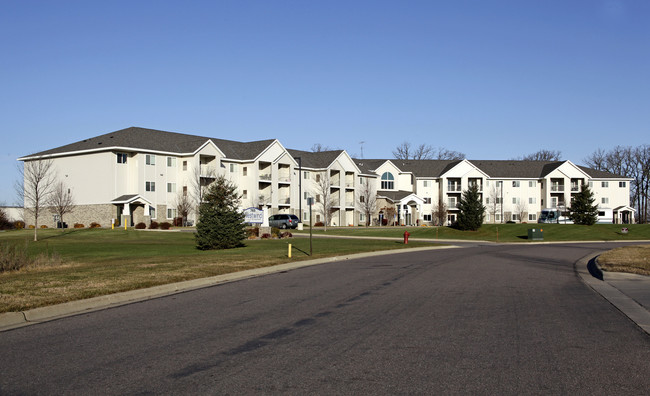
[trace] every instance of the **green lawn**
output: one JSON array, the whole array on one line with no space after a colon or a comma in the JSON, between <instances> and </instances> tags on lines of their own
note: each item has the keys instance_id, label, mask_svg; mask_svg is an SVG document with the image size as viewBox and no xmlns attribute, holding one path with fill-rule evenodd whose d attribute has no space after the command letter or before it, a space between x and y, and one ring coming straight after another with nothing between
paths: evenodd
<instances>
[{"instance_id":1,"label":"green lawn","mask_svg":"<svg viewBox=\"0 0 650 396\"><path fill-rule=\"evenodd\" d=\"M295 238L279 240L263 240L245 241L245 247L216 251L200 251L194 247L194 233L174 232L154 232L130 230L82 229L62 232L55 230L39 230L39 242L33 242L33 230L0 232L0 243L11 243L27 251L30 256L45 254L60 256L62 263L53 266L43 265L18 271L0 273L0 312L14 311L180 281L194 279L288 262L309 259L309 238ZM395 242L338 239L334 240L314 238L313 243L313 258L333 256L360 252L433 245L425 242L406 245ZM288 242L293 246L292 258L287 258Z\"/></svg>"},{"instance_id":2,"label":"green lawn","mask_svg":"<svg viewBox=\"0 0 650 396\"><path fill-rule=\"evenodd\" d=\"M375 228L353 227L328 228L326 233L321 226L313 229L314 235L369 236L402 238L404 231L409 231L411 238L475 240L497 241L497 234L499 242L527 242L528 229L543 229L544 241L605 241L628 240L650 240L650 225L635 224L626 226L630 231L626 234L621 233L622 225L606 224L599 224L592 226L569 225L559 224L504 224L496 225L483 225L478 231L461 231L447 227L379 227ZM307 227L302 233L310 233Z\"/></svg>"}]
</instances>

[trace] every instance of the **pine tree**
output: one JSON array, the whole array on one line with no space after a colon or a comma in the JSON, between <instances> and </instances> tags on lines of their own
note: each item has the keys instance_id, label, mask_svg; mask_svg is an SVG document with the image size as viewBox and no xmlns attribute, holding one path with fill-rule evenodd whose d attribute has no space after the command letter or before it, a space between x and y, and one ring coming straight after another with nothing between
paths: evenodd
<instances>
[{"instance_id":1,"label":"pine tree","mask_svg":"<svg viewBox=\"0 0 650 396\"><path fill-rule=\"evenodd\" d=\"M596 223L598 218L598 206L594 204L595 200L592 192L586 184L582 184L581 191L575 196L573 201L569 210L570 212L569 218L576 224L587 225L592 225Z\"/></svg>"},{"instance_id":2,"label":"pine tree","mask_svg":"<svg viewBox=\"0 0 650 396\"><path fill-rule=\"evenodd\" d=\"M243 246L242 242L246 237L244 214L238 210L239 202L239 197L236 186L223 176L219 176L203 196L203 200L199 208L199 218L196 227L196 247L201 250L220 249L225 249Z\"/></svg>"},{"instance_id":3,"label":"pine tree","mask_svg":"<svg viewBox=\"0 0 650 396\"><path fill-rule=\"evenodd\" d=\"M486 209L482 204L477 185L471 185L470 188L464 191L458 205L459 212L457 220L456 227L461 230L470 230L474 231L479 229L483 223Z\"/></svg>"}]
</instances>

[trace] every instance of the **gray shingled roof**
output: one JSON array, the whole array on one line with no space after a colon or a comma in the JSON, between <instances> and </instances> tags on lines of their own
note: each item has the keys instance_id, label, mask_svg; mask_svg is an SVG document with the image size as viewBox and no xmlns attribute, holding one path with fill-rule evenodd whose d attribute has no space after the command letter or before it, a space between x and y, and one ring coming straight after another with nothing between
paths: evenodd
<instances>
[{"instance_id":1,"label":"gray shingled roof","mask_svg":"<svg viewBox=\"0 0 650 396\"><path fill-rule=\"evenodd\" d=\"M321 169L326 168L342 154L345 150L334 150L330 151L314 152L304 151L292 149L286 149L291 155L293 157L300 157L302 167L306 168Z\"/></svg>"},{"instance_id":2,"label":"gray shingled roof","mask_svg":"<svg viewBox=\"0 0 650 396\"><path fill-rule=\"evenodd\" d=\"M379 197L387 198L393 202L397 202L410 195L415 193L412 191L403 191L405 190L393 191L380 190L376 192Z\"/></svg>"},{"instance_id":3,"label":"gray shingled roof","mask_svg":"<svg viewBox=\"0 0 650 396\"><path fill-rule=\"evenodd\" d=\"M195 151L207 141L212 140L229 159L244 160L253 159L272 143L274 139L250 142L240 142L172 132L135 127L125 129L86 139L56 148L32 154L26 157L68 153L70 152L103 149L109 149L115 147L132 148L130 149L178 153L191 153Z\"/></svg>"}]
</instances>

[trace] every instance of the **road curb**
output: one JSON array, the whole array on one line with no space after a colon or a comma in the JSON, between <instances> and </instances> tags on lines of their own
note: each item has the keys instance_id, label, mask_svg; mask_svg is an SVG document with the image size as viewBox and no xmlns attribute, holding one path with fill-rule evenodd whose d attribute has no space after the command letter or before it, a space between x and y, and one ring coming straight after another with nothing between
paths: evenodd
<instances>
[{"instance_id":1,"label":"road curb","mask_svg":"<svg viewBox=\"0 0 650 396\"><path fill-rule=\"evenodd\" d=\"M579 260L574 264L574 268L578 273L582 281L607 300L650 336L650 312L631 298L627 296L616 288L604 281L604 274L597 263L597 256L589 255Z\"/></svg>"},{"instance_id":2,"label":"road curb","mask_svg":"<svg viewBox=\"0 0 650 396\"><path fill-rule=\"evenodd\" d=\"M265 275L321 264L370 257L430 250L456 248L456 246L433 246L431 247L424 247L360 253L302 261L280 264L273 266L248 270L210 277L180 282L143 289L134 290L49 306L36 308L20 312L10 312L0 314L0 331L10 330L16 328L49 321L61 318L119 306L213 286Z\"/></svg>"}]
</instances>

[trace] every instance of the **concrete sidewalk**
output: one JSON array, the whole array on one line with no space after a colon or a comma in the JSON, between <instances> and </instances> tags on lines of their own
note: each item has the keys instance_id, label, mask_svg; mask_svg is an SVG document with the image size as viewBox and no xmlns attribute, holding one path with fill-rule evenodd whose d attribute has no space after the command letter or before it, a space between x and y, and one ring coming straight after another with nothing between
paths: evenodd
<instances>
[{"instance_id":1,"label":"concrete sidewalk","mask_svg":"<svg viewBox=\"0 0 650 396\"><path fill-rule=\"evenodd\" d=\"M576 263L576 270L584 282L606 299L649 335L650 335L650 276L613 272L608 272L602 271L598 264L597 257L589 256L582 259Z\"/></svg>"}]
</instances>

